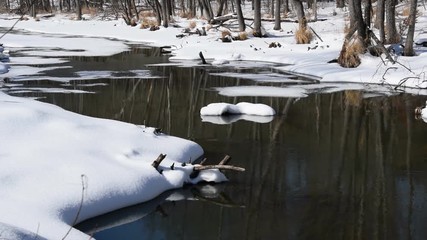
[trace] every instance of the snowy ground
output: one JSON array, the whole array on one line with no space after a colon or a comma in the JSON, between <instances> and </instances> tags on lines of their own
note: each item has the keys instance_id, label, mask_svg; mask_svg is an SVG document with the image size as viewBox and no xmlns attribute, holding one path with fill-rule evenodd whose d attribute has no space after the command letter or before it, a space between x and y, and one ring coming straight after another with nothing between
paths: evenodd
<instances>
[{"instance_id":1,"label":"snowy ground","mask_svg":"<svg viewBox=\"0 0 427 240\"><path fill-rule=\"evenodd\" d=\"M0 92L0 143L0 161L3 165L0 169L0 238L11 239L33 238L42 239L62 239L73 224L97 215L151 199L168 189L181 187L184 182L196 182L202 179L213 181L222 181L226 178L218 171L203 171L199 179L190 179L191 165L183 167L178 163L196 159L204 153L201 147L193 142L155 133L153 129L110 120L91 118L68 112L58 107L28 99L12 97ZM127 26L121 21L74 21L63 15L37 21L33 19L19 22L16 28L50 35L10 33L0 40L10 50L23 50L26 56L11 60L11 69L0 76L19 81L19 77L35 75L52 64L64 62L63 56L106 56L124 51L129 48L124 42L111 39L149 43L156 46L173 45L174 60L198 59L200 50L212 64L233 64L232 61L245 60L267 61L288 64L279 69L313 76L320 80L321 84L308 85L303 89L297 86L279 89L268 87L251 87L216 89L223 95L255 94L268 95L305 97L308 93L307 87L332 86L337 82L348 82L347 89L360 89L360 83L373 83L370 88L379 88L376 84L397 85L404 78L411 77L404 85L411 88L406 90L413 93L427 94L418 87L427 87L425 72L427 57L426 48L416 47L418 57L396 57L401 64L383 63L381 59L368 56L362 56L362 65L355 69L344 69L335 64L326 63L337 57L343 43L344 11L334 16L331 8L319 9L319 17L329 20L309 24L322 37L323 41L317 40L307 45L296 45L293 33L298 25L294 23L282 23L282 31L273 31L271 23L264 23L270 38L250 38L245 41L226 43L219 42L220 30L210 29L207 36L192 36L176 38L189 23L188 19L176 19L181 28L163 28L155 32ZM416 39L426 38L427 15L420 7L422 15L418 19ZM151 162L161 153L167 154L162 175L152 167ZM0 27L11 27L16 20L16 16L0 15ZM89 239L87 235L73 228L66 239ZM270 42L278 42L283 46L279 48L267 48ZM197 20L198 27L206 26L206 22ZM6 72L8 67L1 63L0 71ZM47 65L47 67L31 67L31 64ZM174 171L168 168L174 161L176 167ZM222 119L205 119L205 121L225 121ZM267 121L264 116L259 122ZM307 50L316 46L315 50Z\"/></svg>"},{"instance_id":2,"label":"snowy ground","mask_svg":"<svg viewBox=\"0 0 427 240\"><path fill-rule=\"evenodd\" d=\"M314 76L325 82L342 82L384 84L398 85L402 79L410 77L410 79L401 85L415 88L427 87L425 72L427 53L427 48L416 46L418 57L408 57L396 56L398 64L385 63L379 58L366 55L362 57L362 65L355 69L343 69L335 63L328 64L328 61L337 58L343 42L346 10L336 10L326 5L319 8L318 19L328 19L308 24L321 36L323 42L316 38L311 44L295 44L294 33L297 27L297 23L283 22L281 31L272 30L274 23L268 22L262 23L269 36L268 38L254 38L249 34L249 39L245 41L235 41L231 43L224 43L219 40L221 29L210 28L206 36L193 35L182 38L175 37L182 33L183 28L189 27L191 20L175 17L177 27L161 28L157 31L126 26L122 20L108 21L89 20L85 21L76 21L70 20L70 16L59 15L48 19L41 18L39 22L32 19L20 22L15 28L37 32L111 38L137 42L143 42L158 46L173 46L173 59L181 60L186 59L198 59L200 50L209 61L215 64L226 64L232 60L251 60L277 62L290 65L280 69ZM103 55L124 50L119 46L105 46L96 41L84 42L71 39L65 47L77 50L86 50L82 52L75 52L75 54L92 54L95 49L102 49ZM427 39L427 15L423 8L419 7L420 15L417 19L415 41ZM0 41L6 46L11 47L23 46L29 43L23 38L21 42L6 37ZM10 27L17 19L3 14L0 18L0 27ZM35 41L61 48L65 46L49 39L45 41ZM281 48L267 48L271 42L277 42L281 44ZM197 28L204 26L208 28L206 21L197 20ZM86 20L92 17L86 15Z\"/></svg>"}]
</instances>

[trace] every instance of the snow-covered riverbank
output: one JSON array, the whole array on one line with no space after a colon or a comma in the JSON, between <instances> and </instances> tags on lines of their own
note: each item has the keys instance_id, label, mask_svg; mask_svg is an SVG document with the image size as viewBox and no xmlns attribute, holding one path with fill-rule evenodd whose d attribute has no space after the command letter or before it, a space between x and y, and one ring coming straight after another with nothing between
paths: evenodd
<instances>
[{"instance_id":1,"label":"snow-covered riverbank","mask_svg":"<svg viewBox=\"0 0 427 240\"><path fill-rule=\"evenodd\" d=\"M193 166L178 164L199 158L204 152L196 143L157 133L153 129L115 121L86 117L69 112L55 106L28 99L12 97L0 92L0 162L3 166L0 170L0 237L7 239L35 238L42 239L60 239L66 236L71 225L94 216L151 199L166 190L180 187L186 182L196 182L200 180L224 181L226 177L216 170L204 171L197 180L188 178ZM397 57L399 64L383 63L381 59L366 55L362 57L362 65L355 69L345 69L329 61L339 56L344 36L344 11L334 15L331 8L320 9L319 17L327 20L309 24L322 37L307 45L295 45L294 34L297 24L288 22L282 24L282 31L272 31L272 23L264 23L269 38L250 38L244 41L225 43L219 40L220 30L210 29L207 36L192 35L182 38L175 37L194 20L176 19L177 28L171 27L153 31L125 25L122 20L108 21L91 20L83 21L70 20L68 15L59 15L46 19L22 21L15 28L49 35L8 34L0 40L8 49L27 49L26 56L16 60L11 59L12 68L1 76L9 78L25 74L35 74L47 68L27 66L33 64L53 64L65 61L61 56L107 56L129 49L123 41L151 44L155 46L169 45L173 48L173 60L199 59L199 51L213 64L226 64L230 61L242 60L267 61L291 65L281 66L279 70L290 71L315 76L323 82L381 83L399 85L404 78L408 80L401 85L411 87L410 92L418 91L420 87L427 87L425 72L427 60L426 48L416 47L417 57ZM426 38L427 16L422 12L417 25L416 39ZM162 175L150 165L160 153L167 154ZM0 15L0 27L10 27L16 22L16 16ZM87 235L73 228L66 239L89 239ZM278 42L282 47L269 49L270 42ZM208 26L205 21L197 20L197 27ZM307 90L303 89L299 96L305 96ZM175 171L168 168L175 162ZM8 69L2 64L3 73ZM43 47L42 51L34 50Z\"/></svg>"},{"instance_id":2,"label":"snow-covered riverbank","mask_svg":"<svg viewBox=\"0 0 427 240\"><path fill-rule=\"evenodd\" d=\"M157 31L126 26L122 20L106 21L95 20L79 21L70 20L70 16L60 15L45 19L23 21L16 25L16 29L55 34L77 35L118 39L134 42L150 44L156 46L172 46L174 56L170 59L199 59L200 50L209 61L221 64L231 60L248 60L276 62L290 65L280 69L315 76L325 82L344 82L400 85L416 88L427 87L425 74L427 58L427 48L419 46L415 47L418 57L408 57L396 56L398 64L392 64L379 58L365 54L362 58L362 64L357 68L349 69L343 68L334 63L327 62L337 58L343 44L345 23L344 10L336 10L332 7L319 8L318 18L327 20L315 22L309 24L318 34L322 39L316 39L310 44L295 44L294 33L298 24L290 22L281 22L282 30L278 31L273 30L273 23L267 22L262 23L269 37L265 38L253 38L249 32L249 39L244 41L234 41L230 43L224 43L220 41L221 29L209 28L207 22L202 20L189 20L176 17L175 22L176 27L162 28ZM427 19L426 12L419 8L420 15L417 19L415 41L427 40ZM208 29L207 36L192 35L181 38L175 36L182 34L184 28L188 28L191 22L196 22L199 29L204 26ZM100 45L96 42L82 44L69 39L70 48L85 50L86 48L95 49ZM3 14L0 18L0 27L10 27L17 19ZM109 53L123 51L121 47L98 47ZM1 40L7 46L19 46L16 40L6 38ZM281 47L275 48L269 48L269 44L273 42L280 43ZM402 84L402 79L410 78Z\"/></svg>"}]
</instances>

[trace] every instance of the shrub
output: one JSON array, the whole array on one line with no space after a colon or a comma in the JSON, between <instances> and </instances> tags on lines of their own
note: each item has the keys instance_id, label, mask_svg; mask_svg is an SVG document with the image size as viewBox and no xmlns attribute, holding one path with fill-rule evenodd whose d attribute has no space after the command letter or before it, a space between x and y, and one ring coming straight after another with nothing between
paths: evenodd
<instances>
[{"instance_id":1,"label":"shrub","mask_svg":"<svg viewBox=\"0 0 427 240\"><path fill-rule=\"evenodd\" d=\"M295 37L297 45L298 44L306 44L310 43L313 38L313 33L307 27L307 20L304 18L302 18L299 22L299 27L295 33Z\"/></svg>"},{"instance_id":2,"label":"shrub","mask_svg":"<svg viewBox=\"0 0 427 240\"><path fill-rule=\"evenodd\" d=\"M343 47L340 53L340 55L338 59L338 63L343 67L348 68L354 68L359 66L361 62L361 60L359 56L359 54L363 53L365 50L362 43L358 39L350 41L345 40Z\"/></svg>"}]
</instances>

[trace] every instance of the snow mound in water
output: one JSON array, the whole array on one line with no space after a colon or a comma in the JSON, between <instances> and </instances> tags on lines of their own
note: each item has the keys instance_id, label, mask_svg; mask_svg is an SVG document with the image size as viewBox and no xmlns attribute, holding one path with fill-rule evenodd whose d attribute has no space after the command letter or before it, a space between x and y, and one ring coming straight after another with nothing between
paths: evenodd
<instances>
[{"instance_id":1,"label":"snow mound in water","mask_svg":"<svg viewBox=\"0 0 427 240\"><path fill-rule=\"evenodd\" d=\"M244 102L236 104L222 103L212 103L204 107L200 111L201 116L215 116L231 114L244 114L249 115L266 116L270 116L275 115L275 110L269 106L262 104L256 104Z\"/></svg>"}]
</instances>

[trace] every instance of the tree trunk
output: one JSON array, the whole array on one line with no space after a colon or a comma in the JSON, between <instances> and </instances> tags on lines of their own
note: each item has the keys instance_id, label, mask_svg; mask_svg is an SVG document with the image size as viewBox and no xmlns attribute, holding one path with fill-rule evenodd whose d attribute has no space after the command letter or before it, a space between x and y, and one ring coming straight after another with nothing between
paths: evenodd
<instances>
[{"instance_id":1,"label":"tree trunk","mask_svg":"<svg viewBox=\"0 0 427 240\"><path fill-rule=\"evenodd\" d=\"M357 32L362 44L364 48L368 48L367 47L369 43L367 36L367 28L365 22L363 18L362 9L362 4L361 0L351 0L349 1L350 11L350 27L356 26Z\"/></svg>"},{"instance_id":2,"label":"tree trunk","mask_svg":"<svg viewBox=\"0 0 427 240\"><path fill-rule=\"evenodd\" d=\"M226 0L219 0L220 2L219 1L219 5L217 13L217 15L215 16L219 17L217 16L222 16L224 9L224 5L225 7Z\"/></svg>"},{"instance_id":3,"label":"tree trunk","mask_svg":"<svg viewBox=\"0 0 427 240\"><path fill-rule=\"evenodd\" d=\"M297 16L297 17L299 21L305 17L302 1L300 0L292 0L293 5L295 12L296 10Z\"/></svg>"},{"instance_id":4,"label":"tree trunk","mask_svg":"<svg viewBox=\"0 0 427 240\"><path fill-rule=\"evenodd\" d=\"M276 30L280 30L281 28L281 24L280 19L281 21L280 11L281 1L279 0L274 0L276 1L275 12L274 19L275 17L275 24L273 29Z\"/></svg>"},{"instance_id":5,"label":"tree trunk","mask_svg":"<svg viewBox=\"0 0 427 240\"><path fill-rule=\"evenodd\" d=\"M344 8L345 6L345 1L343 0L336 0L336 7L339 8Z\"/></svg>"},{"instance_id":6,"label":"tree trunk","mask_svg":"<svg viewBox=\"0 0 427 240\"><path fill-rule=\"evenodd\" d=\"M241 32L245 31L245 23L242 11L241 4L241 0L236 0L236 9L237 15L239 26L239 31Z\"/></svg>"},{"instance_id":7,"label":"tree trunk","mask_svg":"<svg viewBox=\"0 0 427 240\"><path fill-rule=\"evenodd\" d=\"M81 0L76 0L76 20L82 20L82 13Z\"/></svg>"},{"instance_id":8,"label":"tree trunk","mask_svg":"<svg viewBox=\"0 0 427 240\"><path fill-rule=\"evenodd\" d=\"M365 0L365 5L366 3L364 10L365 23L366 27L370 28L371 26L371 17L372 5L372 1L370 0Z\"/></svg>"},{"instance_id":9,"label":"tree trunk","mask_svg":"<svg viewBox=\"0 0 427 240\"><path fill-rule=\"evenodd\" d=\"M414 50L413 49L413 44L415 28L416 16L417 4L417 0L410 0L410 13L408 19L409 23L408 27L408 31L404 49L404 55L407 56L414 56L415 54Z\"/></svg>"},{"instance_id":10,"label":"tree trunk","mask_svg":"<svg viewBox=\"0 0 427 240\"><path fill-rule=\"evenodd\" d=\"M254 4L254 24L253 35L256 37L262 37L261 28L261 0L253 0Z\"/></svg>"},{"instance_id":11,"label":"tree trunk","mask_svg":"<svg viewBox=\"0 0 427 240\"><path fill-rule=\"evenodd\" d=\"M168 11L168 7L167 0L162 0L162 13L163 23L163 27L167 28L169 23Z\"/></svg>"},{"instance_id":12,"label":"tree trunk","mask_svg":"<svg viewBox=\"0 0 427 240\"><path fill-rule=\"evenodd\" d=\"M395 43L399 43L401 39L401 37L398 33L396 28L395 17L395 12L396 0L386 0L386 17L387 39L387 43L390 44Z\"/></svg>"},{"instance_id":13,"label":"tree trunk","mask_svg":"<svg viewBox=\"0 0 427 240\"><path fill-rule=\"evenodd\" d=\"M385 16L385 0L378 0L377 4L376 21L375 26L379 29L379 33L380 41L383 43L385 43L385 30L384 26Z\"/></svg>"},{"instance_id":14,"label":"tree trunk","mask_svg":"<svg viewBox=\"0 0 427 240\"><path fill-rule=\"evenodd\" d=\"M312 20L317 21L317 0L313 0L313 3L312 8L314 15L314 19Z\"/></svg>"}]
</instances>

